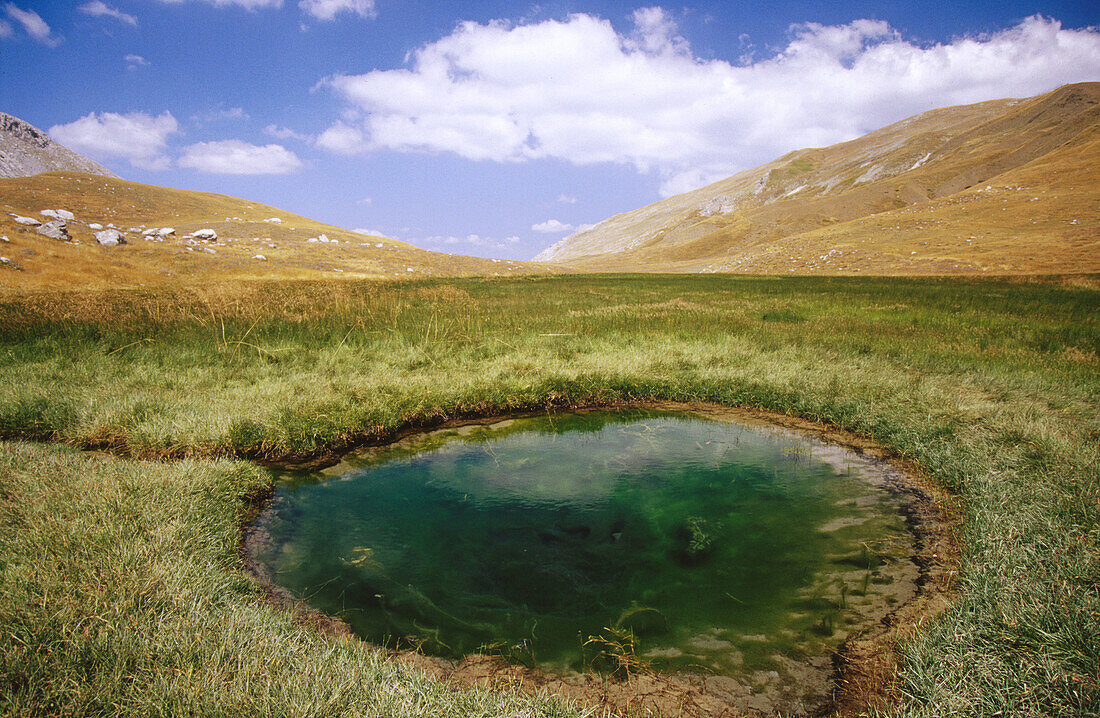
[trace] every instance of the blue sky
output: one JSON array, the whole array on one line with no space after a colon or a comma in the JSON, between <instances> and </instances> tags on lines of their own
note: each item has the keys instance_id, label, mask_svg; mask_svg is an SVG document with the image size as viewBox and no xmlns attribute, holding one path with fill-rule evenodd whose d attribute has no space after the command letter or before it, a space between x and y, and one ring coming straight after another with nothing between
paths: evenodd
<instances>
[{"instance_id":1,"label":"blue sky","mask_svg":"<svg viewBox=\"0 0 1100 718\"><path fill-rule=\"evenodd\" d=\"M1068 82L1100 80L1100 6L1093 2L693 2L672 4L592 2L430 2L416 0L0 0L0 108L47 130L59 141L135 181L233 194L353 229L369 230L445 252L527 259L575 229L764 162L795 148L833 144L935 106L1038 94Z\"/></svg>"}]
</instances>

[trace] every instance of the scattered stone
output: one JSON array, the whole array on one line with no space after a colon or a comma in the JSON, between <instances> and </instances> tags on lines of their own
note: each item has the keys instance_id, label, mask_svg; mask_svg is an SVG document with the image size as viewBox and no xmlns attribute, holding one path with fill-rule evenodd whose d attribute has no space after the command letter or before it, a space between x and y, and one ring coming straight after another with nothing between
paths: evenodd
<instances>
[{"instance_id":1,"label":"scattered stone","mask_svg":"<svg viewBox=\"0 0 1100 718\"><path fill-rule=\"evenodd\" d=\"M103 246L115 246L126 243L125 239L121 233L115 229L107 229L95 233L94 236L97 242Z\"/></svg>"},{"instance_id":2,"label":"scattered stone","mask_svg":"<svg viewBox=\"0 0 1100 718\"><path fill-rule=\"evenodd\" d=\"M158 230L155 228L151 228L142 231L142 235L145 236L149 236L157 234Z\"/></svg>"},{"instance_id":3,"label":"scattered stone","mask_svg":"<svg viewBox=\"0 0 1100 718\"><path fill-rule=\"evenodd\" d=\"M40 211L41 215L57 219L70 221L75 219L74 214L69 211L62 209L53 210L48 209Z\"/></svg>"},{"instance_id":4,"label":"scattered stone","mask_svg":"<svg viewBox=\"0 0 1100 718\"><path fill-rule=\"evenodd\" d=\"M163 227L157 230L156 229L156 234L162 238L168 236L175 234L174 228L168 227Z\"/></svg>"},{"instance_id":5,"label":"scattered stone","mask_svg":"<svg viewBox=\"0 0 1100 718\"><path fill-rule=\"evenodd\" d=\"M41 222L33 218L15 215L11 215L14 217L14 221L18 224L29 226L37 226L41 224Z\"/></svg>"},{"instance_id":6,"label":"scattered stone","mask_svg":"<svg viewBox=\"0 0 1100 718\"><path fill-rule=\"evenodd\" d=\"M87 226L92 230L101 230L103 229L103 225L98 223L91 223Z\"/></svg>"},{"instance_id":7,"label":"scattered stone","mask_svg":"<svg viewBox=\"0 0 1100 718\"><path fill-rule=\"evenodd\" d=\"M265 260L265 262L267 258L263 255L261 254L256 254L258 255L254 255L250 258L260 260Z\"/></svg>"},{"instance_id":8,"label":"scattered stone","mask_svg":"<svg viewBox=\"0 0 1100 718\"><path fill-rule=\"evenodd\" d=\"M263 222L279 224L281 224L283 220L281 218L275 217L271 217L273 218L268 218L263 220Z\"/></svg>"},{"instance_id":9,"label":"scattered stone","mask_svg":"<svg viewBox=\"0 0 1100 718\"><path fill-rule=\"evenodd\" d=\"M1 236L0 237L0 241L2 241L6 243L10 242L9 238L5 235Z\"/></svg>"},{"instance_id":10,"label":"scattered stone","mask_svg":"<svg viewBox=\"0 0 1100 718\"><path fill-rule=\"evenodd\" d=\"M192 236L197 239L212 240L217 240L217 234L213 229L205 228L207 229L202 229L192 232Z\"/></svg>"},{"instance_id":11,"label":"scattered stone","mask_svg":"<svg viewBox=\"0 0 1100 718\"><path fill-rule=\"evenodd\" d=\"M3 256L0 256L0 264L7 264L11 262L12 261L8 258Z\"/></svg>"},{"instance_id":12,"label":"scattered stone","mask_svg":"<svg viewBox=\"0 0 1100 718\"><path fill-rule=\"evenodd\" d=\"M65 221L60 219L56 219L36 227L36 232L50 238L65 241L72 240L68 232Z\"/></svg>"}]
</instances>

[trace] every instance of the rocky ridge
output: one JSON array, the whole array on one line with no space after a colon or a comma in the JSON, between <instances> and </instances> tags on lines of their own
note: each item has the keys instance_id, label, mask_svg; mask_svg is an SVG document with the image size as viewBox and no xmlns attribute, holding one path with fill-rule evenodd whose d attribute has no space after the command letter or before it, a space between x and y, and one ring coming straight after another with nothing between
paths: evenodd
<instances>
[{"instance_id":1,"label":"rocky ridge","mask_svg":"<svg viewBox=\"0 0 1100 718\"><path fill-rule=\"evenodd\" d=\"M9 114L0 112L0 177L14 177L27 176L50 171L74 171L117 178L115 174L101 165L68 149L52 140L45 132L22 120Z\"/></svg>"}]
</instances>

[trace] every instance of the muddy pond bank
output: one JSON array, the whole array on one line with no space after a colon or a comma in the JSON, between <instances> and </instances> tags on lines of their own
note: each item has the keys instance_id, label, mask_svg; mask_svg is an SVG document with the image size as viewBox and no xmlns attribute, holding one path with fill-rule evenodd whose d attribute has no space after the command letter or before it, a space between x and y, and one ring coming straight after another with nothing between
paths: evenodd
<instances>
[{"instance_id":1,"label":"muddy pond bank","mask_svg":"<svg viewBox=\"0 0 1100 718\"><path fill-rule=\"evenodd\" d=\"M894 647L920 621L937 615L947 603L957 566L957 555L951 535L949 502L907 465L891 458L873 442L799 419L774 414L707 405L662 402L611 408L675 413L775 432L777 436L813 438L816 458L842 463L849 456L869 469L861 476L871 488L884 494L903 519L907 538L903 559L887 561L875 568L873 590L868 591L868 571L843 568L805 588L804 602L820 600L828 591L834 604L839 603L848 619L845 626L822 623L822 632L836 638L826 651L816 639L802 645L792 640L785 651L769 651L764 666L746 660L744 670L717 671L708 666L680 666L674 673L645 670L644 664L665 659L673 648L641 652L639 663L610 675L564 667L551 672L493 655L467 655L456 660L430 656L415 650L390 650L391 655L458 685L518 686L528 690L546 690L612 714L630 711L667 715L846 714L889 701L896 662ZM322 630L351 635L350 625L299 602L294 593L276 584L270 565L253 559L270 548L271 496L255 506L257 519L245 530L242 549L250 568L273 600ZM732 636L715 631L690 638L702 650L725 652L734 664L756 635L741 629L737 648L725 640ZM467 433L509 422L514 416L455 421L441 428ZM838 518L819 527L820 533L842 532L855 523ZM369 548L348 562L374 561ZM417 444L412 431L403 433L406 443ZM607 410L601 407L579 410L581 414ZM342 469L337 465L327 475L338 475Z\"/></svg>"}]
</instances>

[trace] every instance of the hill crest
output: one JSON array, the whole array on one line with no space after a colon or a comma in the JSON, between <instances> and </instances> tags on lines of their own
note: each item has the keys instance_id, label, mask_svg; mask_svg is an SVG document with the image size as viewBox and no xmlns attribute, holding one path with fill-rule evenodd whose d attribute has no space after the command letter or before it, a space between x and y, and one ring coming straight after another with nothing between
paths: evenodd
<instances>
[{"instance_id":1,"label":"hill crest","mask_svg":"<svg viewBox=\"0 0 1100 718\"><path fill-rule=\"evenodd\" d=\"M1100 134L1100 83L1082 83L1026 100L1009 99L937 109L906 119L847 142L828 147L799 150L705 187L615 216L563 239L534 258L581 271L721 271L764 273L932 273L1100 271L1100 247L1078 236L1088 226L1095 230L1100 213L1097 177L1081 164L1082 157L1100 160L1093 140ZM983 186L1003 187L1017 169L1027 175L1032 195L996 198L963 196ZM834 257L858 239L860 256L838 265ZM906 220L915 213L927 223L899 229L898 212ZM872 239L863 229L877 223L881 233ZM1078 224L1059 223L1058 215L1073 215ZM946 207L954 207L939 217L931 215ZM1030 256L1019 244L1026 243L1034 250Z\"/></svg>"}]
</instances>

